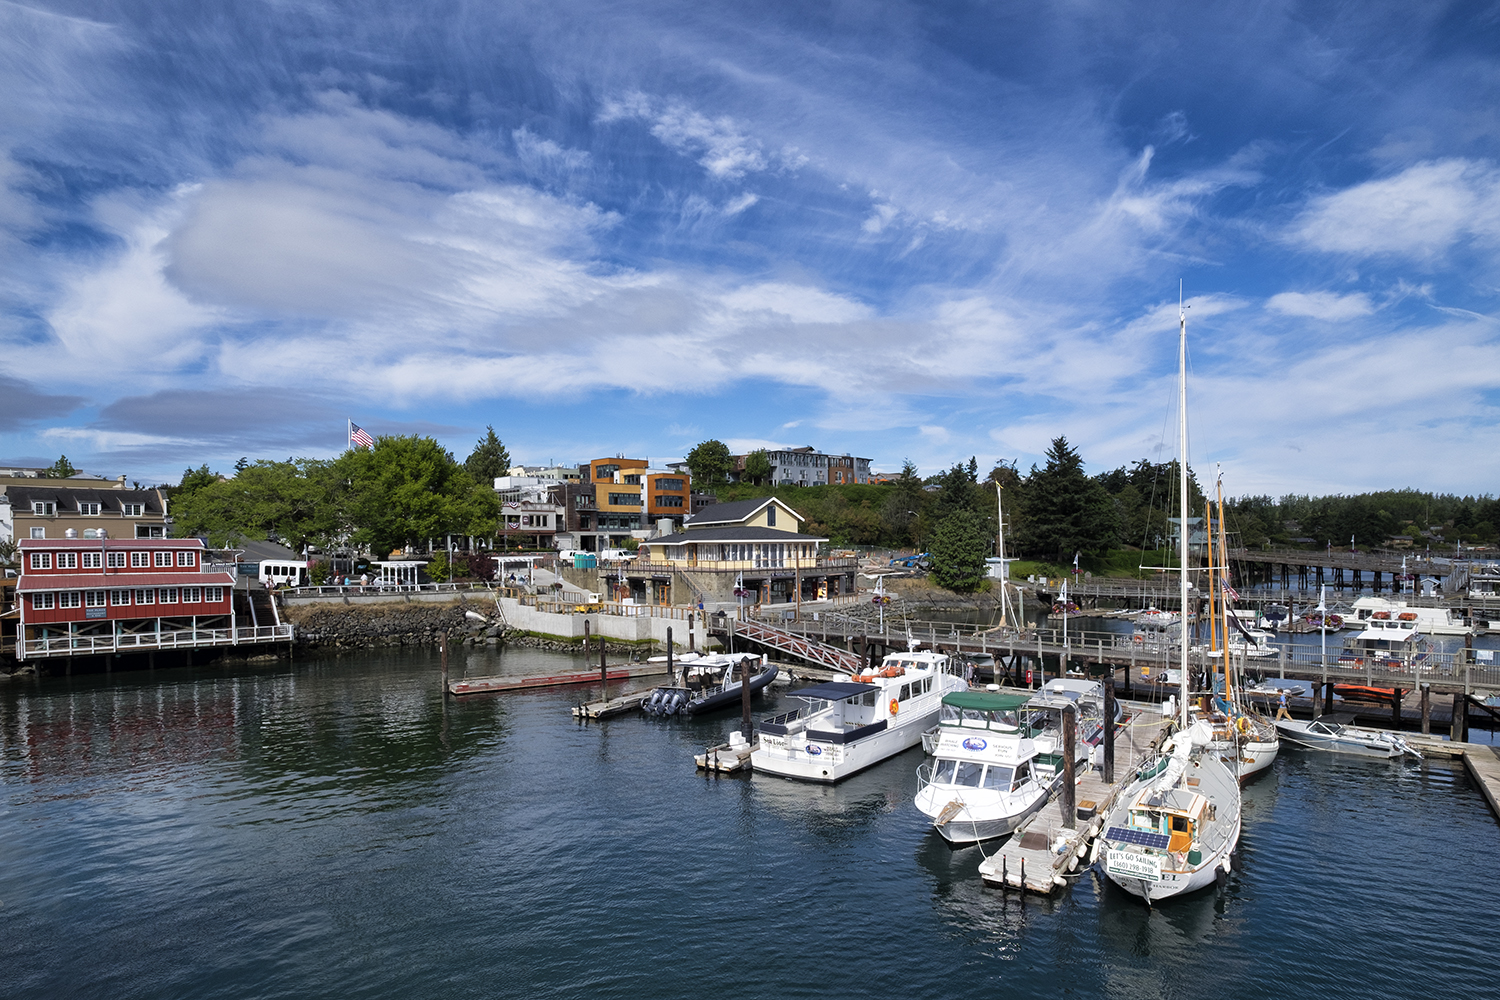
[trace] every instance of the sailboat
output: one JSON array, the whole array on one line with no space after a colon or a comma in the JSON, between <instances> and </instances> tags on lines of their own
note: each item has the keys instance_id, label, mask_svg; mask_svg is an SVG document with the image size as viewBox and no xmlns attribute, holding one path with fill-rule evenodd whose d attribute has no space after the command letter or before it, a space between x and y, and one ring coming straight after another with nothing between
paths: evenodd
<instances>
[{"instance_id":1,"label":"sailboat","mask_svg":"<svg viewBox=\"0 0 1500 1000\"><path fill-rule=\"evenodd\" d=\"M1233 762L1241 786L1267 770L1279 753L1280 739L1273 721L1254 710L1243 696L1244 686L1242 668L1247 651L1253 641L1230 607L1231 600L1237 596L1229 581L1227 559L1222 567L1215 564L1215 540L1221 558L1228 552L1224 520L1222 477L1221 472L1217 479L1217 540L1211 511L1208 522L1209 601L1212 621L1210 639L1223 669L1221 682L1216 669L1212 686L1216 692L1210 721L1214 726L1214 740L1209 746ZM1230 623L1245 636L1237 648L1230 636ZM1237 671L1233 662L1237 652L1241 670Z\"/></svg>"},{"instance_id":2,"label":"sailboat","mask_svg":"<svg viewBox=\"0 0 1500 1000\"><path fill-rule=\"evenodd\" d=\"M1241 797L1237 770L1214 745L1214 728L1206 719L1190 723L1188 706L1189 648L1185 631L1180 647L1179 729L1163 744L1162 753L1142 763L1130 785L1123 789L1107 816L1103 832L1105 875L1116 885L1151 904L1203 888L1230 870L1230 858L1238 843L1241 826ZM1179 304L1179 425L1180 595L1183 611L1189 608L1186 380L1186 310Z\"/></svg>"}]
</instances>

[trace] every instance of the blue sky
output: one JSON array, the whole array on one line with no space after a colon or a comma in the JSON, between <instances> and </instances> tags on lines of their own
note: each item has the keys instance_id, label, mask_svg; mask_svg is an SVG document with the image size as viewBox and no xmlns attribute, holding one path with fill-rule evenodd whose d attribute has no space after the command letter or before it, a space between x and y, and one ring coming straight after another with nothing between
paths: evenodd
<instances>
[{"instance_id":1,"label":"blue sky","mask_svg":"<svg viewBox=\"0 0 1500 1000\"><path fill-rule=\"evenodd\" d=\"M491 423L519 462L577 461L618 453L670 462L709 436L736 448L807 444L934 472L969 457L1037 462L1054 435L1067 434L1094 472L1171 451L1178 280L1190 303L1192 462L1223 463L1229 493L1350 492L1404 486L1494 493L1500 468L1500 8L1493 4L702 2L0 3L0 463L49 464L60 452L91 473L174 482L185 465L338 453L349 417L376 433L431 433L462 458Z\"/></svg>"}]
</instances>

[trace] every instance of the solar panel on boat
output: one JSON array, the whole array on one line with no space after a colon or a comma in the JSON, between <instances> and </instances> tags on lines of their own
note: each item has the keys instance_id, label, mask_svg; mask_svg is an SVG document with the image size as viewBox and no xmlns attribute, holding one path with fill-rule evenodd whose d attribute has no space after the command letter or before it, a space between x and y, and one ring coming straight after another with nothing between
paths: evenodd
<instances>
[{"instance_id":1,"label":"solar panel on boat","mask_svg":"<svg viewBox=\"0 0 1500 1000\"><path fill-rule=\"evenodd\" d=\"M1107 840L1124 842L1164 850L1169 845L1169 837L1164 834L1121 827L1110 827L1105 835Z\"/></svg>"}]
</instances>

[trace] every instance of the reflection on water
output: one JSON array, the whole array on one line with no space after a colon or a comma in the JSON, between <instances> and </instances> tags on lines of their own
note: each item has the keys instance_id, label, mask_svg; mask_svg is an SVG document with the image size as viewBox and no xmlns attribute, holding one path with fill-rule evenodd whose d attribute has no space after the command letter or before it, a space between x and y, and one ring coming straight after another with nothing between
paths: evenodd
<instances>
[{"instance_id":1,"label":"reflection on water","mask_svg":"<svg viewBox=\"0 0 1500 1000\"><path fill-rule=\"evenodd\" d=\"M1485 995L1486 935L1497 908L1477 862L1496 853L1500 832L1461 767L1429 762L1391 765L1290 752L1245 793L1243 867L1220 888L1151 911L1090 871L1054 900L989 890L976 875L983 851L948 846L913 807L920 750L901 755L833 788L764 777L703 777L690 757L738 725L737 710L684 720L625 717L579 726L567 712L590 688L443 700L435 654L393 649L225 673L207 669L22 681L0 686L0 904L7 919L7 961L0 964L0 995L14 997L512 996L679 997L736 994L829 998L880 995L1197 995L1211 967L1214 997L1411 996L1411 984L1439 980L1455 996ZM554 673L584 668L581 656L478 649L454 658L454 673ZM1454 860L1452 878L1430 878L1434 858ZM784 694L756 705L757 716L796 702ZM59 960L57 941L88 942Z\"/></svg>"}]
</instances>

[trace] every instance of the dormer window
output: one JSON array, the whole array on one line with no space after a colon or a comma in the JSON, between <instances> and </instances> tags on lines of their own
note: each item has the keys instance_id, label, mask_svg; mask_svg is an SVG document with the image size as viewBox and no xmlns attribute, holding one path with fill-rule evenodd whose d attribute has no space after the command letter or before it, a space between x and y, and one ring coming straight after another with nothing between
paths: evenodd
<instances>
[{"instance_id":1,"label":"dormer window","mask_svg":"<svg viewBox=\"0 0 1500 1000\"><path fill-rule=\"evenodd\" d=\"M80 501L78 504L78 510L80 515L89 516L99 516L101 511L101 504L97 502L84 502Z\"/></svg>"},{"instance_id":2,"label":"dormer window","mask_svg":"<svg viewBox=\"0 0 1500 1000\"><path fill-rule=\"evenodd\" d=\"M32 505L32 511L34 515L41 516L52 516L56 514L56 506L55 502L45 501L34 501Z\"/></svg>"},{"instance_id":3,"label":"dormer window","mask_svg":"<svg viewBox=\"0 0 1500 1000\"><path fill-rule=\"evenodd\" d=\"M130 517L133 516L141 516L143 513L143 503L122 503L121 508L122 516Z\"/></svg>"}]
</instances>

